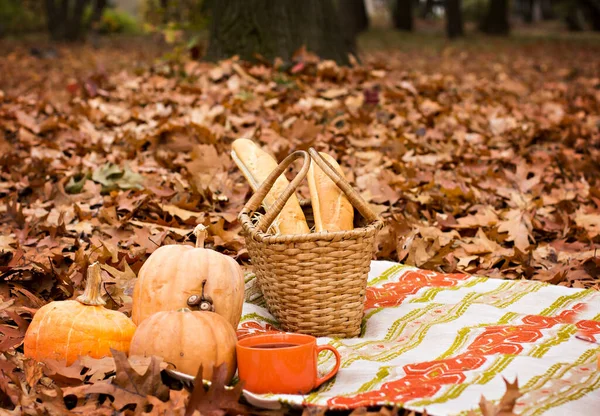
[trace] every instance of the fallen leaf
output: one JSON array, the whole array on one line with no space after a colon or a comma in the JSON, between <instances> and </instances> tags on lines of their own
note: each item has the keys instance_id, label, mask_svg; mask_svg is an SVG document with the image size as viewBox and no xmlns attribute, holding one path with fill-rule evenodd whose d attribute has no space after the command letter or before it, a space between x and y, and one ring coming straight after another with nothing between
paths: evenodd
<instances>
[{"instance_id":1,"label":"fallen leaf","mask_svg":"<svg viewBox=\"0 0 600 416\"><path fill-rule=\"evenodd\" d=\"M585 214L580 208L575 215L575 222L578 227L585 229L587 233L590 238L594 238L600 234L600 214Z\"/></svg>"},{"instance_id":2,"label":"fallen leaf","mask_svg":"<svg viewBox=\"0 0 600 416\"><path fill-rule=\"evenodd\" d=\"M91 173L92 175L92 180L102 185L102 191L107 192L116 189L122 189L126 190L131 189L143 189L144 178L140 174L133 172L127 165L124 169L114 164L108 163Z\"/></svg>"},{"instance_id":3,"label":"fallen leaf","mask_svg":"<svg viewBox=\"0 0 600 416\"><path fill-rule=\"evenodd\" d=\"M528 213L518 209L511 209L504 215L504 219L500 223L498 229L499 232L508 232L508 241L513 241L516 247L523 252L527 250L530 245L529 238L533 239L530 231L532 228L531 221Z\"/></svg>"},{"instance_id":4,"label":"fallen leaf","mask_svg":"<svg viewBox=\"0 0 600 416\"><path fill-rule=\"evenodd\" d=\"M519 390L518 381L516 378L513 384L509 382L504 378L503 378L506 385L506 391L497 405L489 401L482 395L479 406L483 416L517 416L514 412L514 408L518 399L523 395Z\"/></svg>"},{"instance_id":5,"label":"fallen leaf","mask_svg":"<svg viewBox=\"0 0 600 416\"><path fill-rule=\"evenodd\" d=\"M181 218L184 222L192 218L201 218L206 214L202 212L196 212L183 209L178 207L174 205L164 205L161 207L163 211L167 212L172 215Z\"/></svg>"},{"instance_id":6,"label":"fallen leaf","mask_svg":"<svg viewBox=\"0 0 600 416\"><path fill-rule=\"evenodd\" d=\"M239 383L231 389L226 389L225 381L227 376L227 371L226 364L222 363L214 368L213 375L210 386L207 391L202 382L196 382L188 403L186 409L185 416L192 416L196 410L206 416L221 416L233 411L237 414L247 414L251 411L248 407L239 403L243 388L242 383ZM203 370L201 365L196 376L196 380L202 380Z\"/></svg>"},{"instance_id":7,"label":"fallen leaf","mask_svg":"<svg viewBox=\"0 0 600 416\"><path fill-rule=\"evenodd\" d=\"M125 353L112 349L110 350L115 363L116 374L113 380L97 382L91 385L85 390L87 394L94 393L98 393L111 395L114 399L113 405L117 411L123 409L126 405L133 404L142 408L147 402L147 396L154 396L163 401L169 399L169 390L167 386L163 384L160 374L161 370L160 364L162 360L156 357L152 357L150 363L146 369L142 374L138 373L132 366Z\"/></svg>"}]
</instances>

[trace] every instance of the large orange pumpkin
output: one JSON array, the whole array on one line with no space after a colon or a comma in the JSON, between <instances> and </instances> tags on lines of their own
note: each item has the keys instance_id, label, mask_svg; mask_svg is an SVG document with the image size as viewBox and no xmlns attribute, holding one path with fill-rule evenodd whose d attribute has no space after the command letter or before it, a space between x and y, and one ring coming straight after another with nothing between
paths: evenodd
<instances>
[{"instance_id":1,"label":"large orange pumpkin","mask_svg":"<svg viewBox=\"0 0 600 416\"><path fill-rule=\"evenodd\" d=\"M205 227L200 225L195 229L196 239L196 247L184 245L168 245L160 247L145 262L139 272L133 295L132 320L138 325L152 314L160 311L177 310L182 308L199 309L203 290L214 306L214 311L225 318L236 329L241 318L244 294L244 279L242 269L233 258L210 249L204 249Z\"/></svg>"},{"instance_id":2,"label":"large orange pumpkin","mask_svg":"<svg viewBox=\"0 0 600 416\"><path fill-rule=\"evenodd\" d=\"M60 361L66 360L67 366L76 361L79 356L89 356L95 358L110 356L110 348L128 353L130 344L137 326L123 313L102 307L105 303L101 296L101 266L96 262L89 266L85 292L75 300L57 301L51 302L43 306L36 312L24 338L24 353L26 357L42 361L49 359Z\"/></svg>"},{"instance_id":3,"label":"large orange pumpkin","mask_svg":"<svg viewBox=\"0 0 600 416\"><path fill-rule=\"evenodd\" d=\"M237 339L235 331L226 319L216 313L208 311L192 311L185 308L175 311L167 311L157 312L143 321L138 327L132 340L130 351L130 355L150 356L154 355L162 357L165 361L174 365L176 370L195 377L201 364L203 368L203 379L212 380L213 367L225 363L227 367L227 383L230 382L236 370L236 359L235 348Z\"/></svg>"}]
</instances>

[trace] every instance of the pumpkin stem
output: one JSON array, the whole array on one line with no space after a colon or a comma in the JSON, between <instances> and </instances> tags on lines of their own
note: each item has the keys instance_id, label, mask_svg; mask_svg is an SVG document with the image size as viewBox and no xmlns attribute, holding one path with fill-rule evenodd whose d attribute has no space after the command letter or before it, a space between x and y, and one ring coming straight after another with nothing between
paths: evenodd
<instances>
[{"instance_id":1,"label":"pumpkin stem","mask_svg":"<svg viewBox=\"0 0 600 416\"><path fill-rule=\"evenodd\" d=\"M207 233L207 226L206 228L203 224L199 224L194 228L193 232L196 237L196 242L195 247L198 248L203 248Z\"/></svg>"},{"instance_id":2,"label":"pumpkin stem","mask_svg":"<svg viewBox=\"0 0 600 416\"><path fill-rule=\"evenodd\" d=\"M212 299L211 297L205 295L205 286L208 280L203 280L202 285L202 289L201 296L195 295L190 296L187 301L188 306L193 307L198 307L198 310L203 311L207 311L214 312L215 310Z\"/></svg>"},{"instance_id":3,"label":"pumpkin stem","mask_svg":"<svg viewBox=\"0 0 600 416\"><path fill-rule=\"evenodd\" d=\"M87 279L85 289L83 294L79 296L76 300L85 305L96 306L101 306L107 303L101 298L101 285L102 281L101 274L101 268L99 262L94 262L88 267L87 274Z\"/></svg>"}]
</instances>

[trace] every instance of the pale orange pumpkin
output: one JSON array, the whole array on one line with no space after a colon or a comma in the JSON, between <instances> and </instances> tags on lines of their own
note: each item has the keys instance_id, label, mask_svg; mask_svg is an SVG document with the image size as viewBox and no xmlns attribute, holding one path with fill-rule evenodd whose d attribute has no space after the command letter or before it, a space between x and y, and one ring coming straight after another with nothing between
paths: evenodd
<instances>
[{"instance_id":1,"label":"pale orange pumpkin","mask_svg":"<svg viewBox=\"0 0 600 416\"><path fill-rule=\"evenodd\" d=\"M26 357L42 361L49 359L60 361L66 361L66 365L72 364L80 356L89 356L95 358L102 358L111 355L110 348L127 353L129 349L130 343L137 326L123 313L102 307L105 303L101 296L101 266L96 262L88 267L87 281L84 293L75 300L57 301L51 302L43 306L36 312L24 338L24 353Z\"/></svg>"},{"instance_id":2,"label":"pale orange pumpkin","mask_svg":"<svg viewBox=\"0 0 600 416\"><path fill-rule=\"evenodd\" d=\"M176 370L189 375L196 376L201 364L203 368L203 378L211 381L214 367L224 363L227 367L227 376L226 383L230 382L236 370L236 357L235 348L237 339L235 331L226 319L216 313L208 311L195 311L186 308L174 311L165 311L157 312L141 322L132 340L130 351L130 355L149 356L155 355L163 358L165 362L173 364Z\"/></svg>"},{"instance_id":3,"label":"pale orange pumpkin","mask_svg":"<svg viewBox=\"0 0 600 416\"><path fill-rule=\"evenodd\" d=\"M177 310L183 308L197 309L202 301L201 294L205 284L205 293L214 306L214 311L225 318L236 330L241 318L244 294L244 279L242 269L233 258L213 250L203 248L206 229L200 224L194 231L196 235L196 247L184 245L168 245L158 248L145 262L139 272L133 295L132 320L138 325L152 314L160 311Z\"/></svg>"}]
</instances>

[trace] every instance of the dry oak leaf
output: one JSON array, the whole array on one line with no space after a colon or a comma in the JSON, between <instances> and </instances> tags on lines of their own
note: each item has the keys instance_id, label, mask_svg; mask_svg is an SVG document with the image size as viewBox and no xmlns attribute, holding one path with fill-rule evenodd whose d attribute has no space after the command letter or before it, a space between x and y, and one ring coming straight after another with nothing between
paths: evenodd
<instances>
[{"instance_id":1,"label":"dry oak leaf","mask_svg":"<svg viewBox=\"0 0 600 416\"><path fill-rule=\"evenodd\" d=\"M489 206L484 206L479 208L476 214L470 215L463 217L457 219L457 224L451 227L461 229L468 228L473 228L493 226L499 222L499 219L497 214L493 208Z\"/></svg>"},{"instance_id":2,"label":"dry oak leaf","mask_svg":"<svg viewBox=\"0 0 600 416\"><path fill-rule=\"evenodd\" d=\"M600 214L584 214L582 209L581 209L575 213L575 222L577 226L586 230L589 238L593 238L600 235Z\"/></svg>"},{"instance_id":3,"label":"dry oak leaf","mask_svg":"<svg viewBox=\"0 0 600 416\"><path fill-rule=\"evenodd\" d=\"M186 403L189 397L189 392L184 389L180 390L171 390L168 401L164 402L153 396L147 396L148 404L152 407L146 412L140 414L144 415L173 416L184 416L185 413Z\"/></svg>"},{"instance_id":4,"label":"dry oak leaf","mask_svg":"<svg viewBox=\"0 0 600 416\"><path fill-rule=\"evenodd\" d=\"M163 211L180 218L184 221L186 221L191 218L200 218L205 216L205 212L195 212L180 208L174 205L164 205L161 207Z\"/></svg>"},{"instance_id":5,"label":"dry oak leaf","mask_svg":"<svg viewBox=\"0 0 600 416\"><path fill-rule=\"evenodd\" d=\"M517 400L524 394L519 391L518 381L517 377L513 383L508 382L504 377L503 379L506 385L506 391L505 393L497 404L488 401L482 394L479 405L480 409L483 416L517 416L514 412L514 408ZM474 416L476 412L470 411L468 415L470 416Z\"/></svg>"},{"instance_id":6,"label":"dry oak leaf","mask_svg":"<svg viewBox=\"0 0 600 416\"><path fill-rule=\"evenodd\" d=\"M45 375L53 380L58 384L62 386L70 386L79 385L83 381L91 383L105 379L116 372L115 360L111 357L98 358L94 358L87 356L81 356L74 363L67 367L65 361L49 360L45 360L43 370ZM135 356L131 356L128 360L134 370L139 372L143 372L147 369L151 362L151 357ZM160 368L166 368L167 364L163 362Z\"/></svg>"},{"instance_id":7,"label":"dry oak leaf","mask_svg":"<svg viewBox=\"0 0 600 416\"><path fill-rule=\"evenodd\" d=\"M15 323L18 327L11 326L4 324L0 324L0 348L0 352L5 352L12 348L18 347L23 341L27 329L30 324L16 312L11 310L3 310Z\"/></svg>"},{"instance_id":8,"label":"dry oak leaf","mask_svg":"<svg viewBox=\"0 0 600 416\"><path fill-rule=\"evenodd\" d=\"M320 406L308 406L303 409L302 416L325 416L327 409L326 407Z\"/></svg>"},{"instance_id":9,"label":"dry oak leaf","mask_svg":"<svg viewBox=\"0 0 600 416\"><path fill-rule=\"evenodd\" d=\"M227 367L225 362L214 368L213 375L208 391L206 391L203 383L198 381L203 379L203 366L200 367L196 376L196 382L189 401L186 408L185 416L193 416L197 410L203 416L223 416L230 413L241 414L252 414L251 408L239 403L243 388L242 383L238 383L233 389L225 389L225 381L227 374Z\"/></svg>"},{"instance_id":10,"label":"dry oak leaf","mask_svg":"<svg viewBox=\"0 0 600 416\"><path fill-rule=\"evenodd\" d=\"M508 232L508 241L513 241L515 246L524 253L530 245L529 240L530 236L533 239L531 235L532 226L531 221L530 214L526 211L519 209L511 209L504 215L505 220L501 222L498 228L499 233Z\"/></svg>"},{"instance_id":11,"label":"dry oak leaf","mask_svg":"<svg viewBox=\"0 0 600 416\"><path fill-rule=\"evenodd\" d=\"M23 364L25 374L25 378L28 385L32 388L34 388L43 375L43 364L32 359L24 359Z\"/></svg>"},{"instance_id":12,"label":"dry oak leaf","mask_svg":"<svg viewBox=\"0 0 600 416\"><path fill-rule=\"evenodd\" d=\"M113 405L118 411L129 404L135 404L141 407L147 403L147 396L154 396L161 400L165 401L169 399L169 388L163 383L160 375L162 370L161 365L162 359L158 357L151 357L151 361L144 373L140 374L135 370L124 352L111 349L111 353L114 359L116 370L116 374L113 380L107 381L103 381L93 384L86 389L86 393L97 393L110 395L114 398Z\"/></svg>"}]
</instances>

